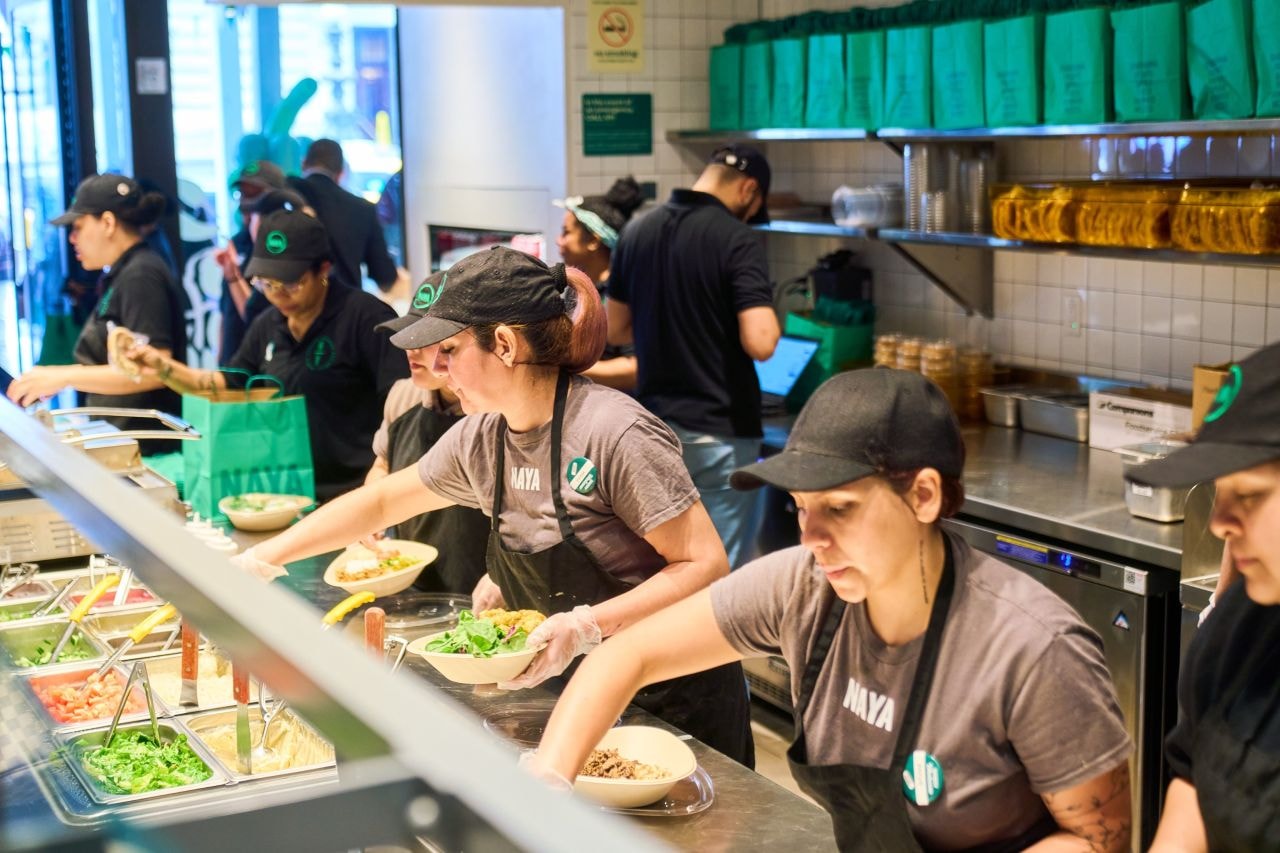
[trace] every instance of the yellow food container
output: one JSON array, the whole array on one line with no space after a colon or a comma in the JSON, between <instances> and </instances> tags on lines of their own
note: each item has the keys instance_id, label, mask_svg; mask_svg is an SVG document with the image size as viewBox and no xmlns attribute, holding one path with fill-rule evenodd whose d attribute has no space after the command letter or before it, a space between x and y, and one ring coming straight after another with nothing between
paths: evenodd
<instances>
[{"instance_id":1,"label":"yellow food container","mask_svg":"<svg viewBox=\"0 0 1280 853\"><path fill-rule=\"evenodd\" d=\"M1267 254L1280 252L1280 189L1187 186L1182 192L1171 219L1171 236L1173 245L1185 251L1249 254Z\"/></svg>"},{"instance_id":2,"label":"yellow food container","mask_svg":"<svg viewBox=\"0 0 1280 853\"><path fill-rule=\"evenodd\" d=\"M1077 223L1077 241L1083 245L1157 249L1171 247L1171 216L1181 191L1181 187L1158 184L1097 183L1080 187L1077 192L1079 203Z\"/></svg>"},{"instance_id":3,"label":"yellow food container","mask_svg":"<svg viewBox=\"0 0 1280 853\"><path fill-rule=\"evenodd\" d=\"M1075 188L1068 184L1055 185L994 185L991 191L993 233L1000 238L1041 242L1075 242L1076 218Z\"/></svg>"}]
</instances>

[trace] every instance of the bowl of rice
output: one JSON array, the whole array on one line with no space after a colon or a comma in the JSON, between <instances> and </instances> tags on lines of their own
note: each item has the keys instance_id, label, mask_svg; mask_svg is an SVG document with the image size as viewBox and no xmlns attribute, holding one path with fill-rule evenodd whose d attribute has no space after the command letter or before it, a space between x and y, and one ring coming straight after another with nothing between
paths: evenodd
<instances>
[{"instance_id":1,"label":"bowl of rice","mask_svg":"<svg viewBox=\"0 0 1280 853\"><path fill-rule=\"evenodd\" d=\"M324 574L324 581L351 594L368 591L379 597L388 596L402 591L411 586L423 569L437 558L438 552L434 546L408 540L379 540L377 552L359 544L350 546L328 565Z\"/></svg>"},{"instance_id":2,"label":"bowl of rice","mask_svg":"<svg viewBox=\"0 0 1280 853\"><path fill-rule=\"evenodd\" d=\"M696 757L688 745L671 732L651 726L634 725L611 728L593 749L574 784L574 791L604 806L612 808L635 808L662 800L677 782L693 773L697 768Z\"/></svg>"}]
</instances>

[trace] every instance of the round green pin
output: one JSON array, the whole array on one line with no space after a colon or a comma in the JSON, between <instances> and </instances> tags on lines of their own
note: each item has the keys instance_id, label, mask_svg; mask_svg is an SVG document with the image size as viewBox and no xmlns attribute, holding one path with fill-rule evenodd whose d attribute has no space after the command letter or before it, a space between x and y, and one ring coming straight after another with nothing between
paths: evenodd
<instances>
[{"instance_id":1,"label":"round green pin","mask_svg":"<svg viewBox=\"0 0 1280 853\"><path fill-rule=\"evenodd\" d=\"M571 488L578 493L585 495L589 494L595 490L598 480L598 471L594 463L585 457L578 457L571 460L566 470L566 478Z\"/></svg>"},{"instance_id":2,"label":"round green pin","mask_svg":"<svg viewBox=\"0 0 1280 853\"><path fill-rule=\"evenodd\" d=\"M934 756L923 750L916 750L908 756L903 768L903 792L905 797L919 807L930 805L940 797L944 786L944 776L941 764Z\"/></svg>"}]
</instances>

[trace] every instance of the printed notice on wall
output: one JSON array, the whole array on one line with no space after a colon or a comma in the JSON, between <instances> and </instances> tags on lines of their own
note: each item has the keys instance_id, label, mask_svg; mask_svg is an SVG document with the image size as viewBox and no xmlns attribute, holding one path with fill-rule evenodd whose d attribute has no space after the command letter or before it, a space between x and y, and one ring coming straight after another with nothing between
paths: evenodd
<instances>
[{"instance_id":1,"label":"printed notice on wall","mask_svg":"<svg viewBox=\"0 0 1280 853\"><path fill-rule=\"evenodd\" d=\"M643 23L645 0L588 0L587 28L589 63L589 71L596 73L636 73L644 70Z\"/></svg>"},{"instance_id":2,"label":"printed notice on wall","mask_svg":"<svg viewBox=\"0 0 1280 853\"><path fill-rule=\"evenodd\" d=\"M647 93L643 94L622 93L618 94L583 94L582 103L584 156L612 156L647 155L652 153L652 95Z\"/></svg>"}]
</instances>

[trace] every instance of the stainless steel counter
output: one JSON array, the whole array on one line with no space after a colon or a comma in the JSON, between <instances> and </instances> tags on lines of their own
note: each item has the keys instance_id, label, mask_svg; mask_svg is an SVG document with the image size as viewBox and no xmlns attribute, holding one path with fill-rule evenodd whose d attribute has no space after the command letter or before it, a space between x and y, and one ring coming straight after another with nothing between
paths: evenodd
<instances>
[{"instance_id":1,"label":"stainless steel counter","mask_svg":"<svg viewBox=\"0 0 1280 853\"><path fill-rule=\"evenodd\" d=\"M963 428L967 452L964 480L966 496L963 515L1057 539L1067 543L1177 571L1181 568L1182 523L1163 524L1130 516L1123 499L1122 460L1114 452L1091 449L1087 445L1013 429L982 425Z\"/></svg>"}]
</instances>

